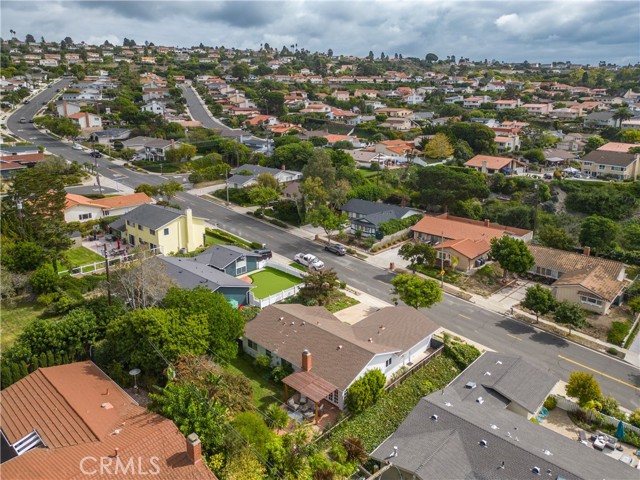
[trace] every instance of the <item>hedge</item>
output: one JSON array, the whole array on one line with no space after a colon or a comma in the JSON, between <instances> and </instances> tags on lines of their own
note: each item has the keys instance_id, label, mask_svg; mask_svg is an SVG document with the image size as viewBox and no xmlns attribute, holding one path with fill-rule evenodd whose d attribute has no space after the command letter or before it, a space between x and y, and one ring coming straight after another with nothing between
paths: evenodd
<instances>
[{"instance_id":1,"label":"hedge","mask_svg":"<svg viewBox=\"0 0 640 480\"><path fill-rule=\"evenodd\" d=\"M386 222L381 223L379 226L380 229L385 236L390 235L402 230L410 227L416 224L423 216L419 214L418 214L402 219L393 219Z\"/></svg>"}]
</instances>

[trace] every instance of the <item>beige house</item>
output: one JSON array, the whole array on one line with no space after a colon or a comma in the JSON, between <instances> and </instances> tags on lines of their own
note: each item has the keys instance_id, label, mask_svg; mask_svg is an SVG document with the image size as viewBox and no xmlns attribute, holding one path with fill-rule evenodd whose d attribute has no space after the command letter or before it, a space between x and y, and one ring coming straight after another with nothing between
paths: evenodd
<instances>
[{"instance_id":1,"label":"beige house","mask_svg":"<svg viewBox=\"0 0 640 480\"><path fill-rule=\"evenodd\" d=\"M587 246L583 254L576 253L539 246L528 246L535 260L535 264L529 272L536 275L556 280L552 285L552 290L557 300L561 301L565 300L580 304L583 308L601 314L607 314L612 305L619 305L622 300L622 293L624 289L625 265L619 262L598 257L590 257L590 250Z\"/></svg>"},{"instance_id":2,"label":"beige house","mask_svg":"<svg viewBox=\"0 0 640 480\"><path fill-rule=\"evenodd\" d=\"M593 177L610 176L618 180L633 179L637 179L640 174L640 154L634 154L628 153L630 148L638 147L638 145L625 143L614 142L610 142L584 156L581 160L583 173Z\"/></svg>"}]
</instances>

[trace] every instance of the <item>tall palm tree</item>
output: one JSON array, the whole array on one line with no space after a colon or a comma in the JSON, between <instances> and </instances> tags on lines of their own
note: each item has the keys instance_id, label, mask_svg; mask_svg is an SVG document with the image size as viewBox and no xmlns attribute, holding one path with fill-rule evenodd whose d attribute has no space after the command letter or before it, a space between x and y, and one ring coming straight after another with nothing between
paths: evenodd
<instances>
[{"instance_id":1,"label":"tall palm tree","mask_svg":"<svg viewBox=\"0 0 640 480\"><path fill-rule=\"evenodd\" d=\"M627 107L624 107L620 108L614 113L612 117L613 119L618 121L618 124L620 128L623 121L633 118L633 114Z\"/></svg>"}]
</instances>

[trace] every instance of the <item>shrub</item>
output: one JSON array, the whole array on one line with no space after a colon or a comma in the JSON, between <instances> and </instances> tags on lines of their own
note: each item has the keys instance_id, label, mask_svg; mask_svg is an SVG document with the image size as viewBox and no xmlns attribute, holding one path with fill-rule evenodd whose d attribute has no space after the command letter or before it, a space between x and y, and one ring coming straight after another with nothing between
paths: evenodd
<instances>
[{"instance_id":1,"label":"shrub","mask_svg":"<svg viewBox=\"0 0 640 480\"><path fill-rule=\"evenodd\" d=\"M640 408L636 408L629 416L628 420L630 424L636 427L640 428Z\"/></svg>"},{"instance_id":2,"label":"shrub","mask_svg":"<svg viewBox=\"0 0 640 480\"><path fill-rule=\"evenodd\" d=\"M35 293L47 293L54 292L58 286L59 278L57 273L53 269L51 265L46 264L38 268L32 275L30 279L31 286L32 286Z\"/></svg>"},{"instance_id":3,"label":"shrub","mask_svg":"<svg viewBox=\"0 0 640 480\"><path fill-rule=\"evenodd\" d=\"M368 249L372 247L373 246L375 242L375 238L371 237L369 237L363 241L363 245Z\"/></svg>"},{"instance_id":4,"label":"shrub","mask_svg":"<svg viewBox=\"0 0 640 480\"><path fill-rule=\"evenodd\" d=\"M284 365L277 366L272 369L271 376L272 380L276 383L280 383L284 378L293 373L293 369L290 365L286 364Z\"/></svg>"},{"instance_id":5,"label":"shrub","mask_svg":"<svg viewBox=\"0 0 640 480\"><path fill-rule=\"evenodd\" d=\"M261 354L256 356L254 360L254 364L257 368L262 369L270 368L269 367L271 363L271 358L265 354Z\"/></svg>"},{"instance_id":6,"label":"shrub","mask_svg":"<svg viewBox=\"0 0 640 480\"><path fill-rule=\"evenodd\" d=\"M461 343L450 342L444 346L444 354L453 360L460 369L463 370L480 356L480 351L474 346Z\"/></svg>"},{"instance_id":7,"label":"shrub","mask_svg":"<svg viewBox=\"0 0 640 480\"><path fill-rule=\"evenodd\" d=\"M270 428L275 429L284 429L288 425L289 421L289 417L286 410L283 410L278 403L273 403L267 407L266 416L265 416L267 424Z\"/></svg>"},{"instance_id":8,"label":"shrub","mask_svg":"<svg viewBox=\"0 0 640 480\"><path fill-rule=\"evenodd\" d=\"M548 396L544 402L543 406L549 411L551 411L556 408L557 404L557 399L553 396Z\"/></svg>"},{"instance_id":9,"label":"shrub","mask_svg":"<svg viewBox=\"0 0 640 480\"><path fill-rule=\"evenodd\" d=\"M349 388L347 393L346 404L347 408L353 413L357 413L362 411L366 408L376 403L383 389L386 382L386 378L382 372L378 369L372 369L363 376L354 382Z\"/></svg>"},{"instance_id":10,"label":"shrub","mask_svg":"<svg viewBox=\"0 0 640 480\"><path fill-rule=\"evenodd\" d=\"M612 325L607 334L607 342L617 345L621 345L631 328L631 323L627 321L622 322L614 321Z\"/></svg>"},{"instance_id":11,"label":"shrub","mask_svg":"<svg viewBox=\"0 0 640 480\"><path fill-rule=\"evenodd\" d=\"M279 220L277 219L271 218L267 221L272 224L285 229L287 229L290 227L286 223Z\"/></svg>"},{"instance_id":12,"label":"shrub","mask_svg":"<svg viewBox=\"0 0 640 480\"><path fill-rule=\"evenodd\" d=\"M619 353L620 352L616 349L612 347L610 347L606 350L609 354L617 356Z\"/></svg>"},{"instance_id":13,"label":"shrub","mask_svg":"<svg viewBox=\"0 0 640 480\"><path fill-rule=\"evenodd\" d=\"M266 457L268 453L268 447L274 437L274 433L269 429L263 419L256 413L249 411L237 414L232 423L236 431L249 443L253 446L260 456ZM235 436L233 441L237 440Z\"/></svg>"}]
</instances>

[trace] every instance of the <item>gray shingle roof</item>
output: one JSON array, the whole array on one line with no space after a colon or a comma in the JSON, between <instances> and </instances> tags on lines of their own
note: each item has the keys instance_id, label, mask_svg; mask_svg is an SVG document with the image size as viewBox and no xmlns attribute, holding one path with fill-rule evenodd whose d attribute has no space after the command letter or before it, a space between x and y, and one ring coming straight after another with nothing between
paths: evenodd
<instances>
[{"instance_id":1,"label":"gray shingle roof","mask_svg":"<svg viewBox=\"0 0 640 480\"><path fill-rule=\"evenodd\" d=\"M400 469L415 473L417 478L446 480L473 479L490 479L503 480L536 478L532 467L540 467L542 477L549 472L550 478L579 479L624 479L633 477L634 469L540 425L534 424L526 418L506 408L503 402L508 400L498 395L488 395L479 385L487 379L486 371L492 371L491 377L506 366L508 380L494 382L510 394L538 390L537 396L541 397L549 392L540 374L547 375L516 357L494 353L486 353L447 387L422 399L393 435L386 439L372 454L374 458L390 461ZM469 378L482 378L474 390L463 387ZM397 456L390 456L395 445L399 448ZM476 401L478 396L484 396L483 404ZM481 445L481 440L486 440L486 447ZM523 375L524 380L516 380Z\"/></svg>"},{"instance_id":2,"label":"gray shingle roof","mask_svg":"<svg viewBox=\"0 0 640 480\"><path fill-rule=\"evenodd\" d=\"M273 168L265 167L258 165L244 164L241 166L231 170L232 174L233 173L244 171L248 171L252 172L253 176L256 176L264 173L274 175L278 174L281 170Z\"/></svg>"},{"instance_id":3,"label":"gray shingle roof","mask_svg":"<svg viewBox=\"0 0 640 480\"><path fill-rule=\"evenodd\" d=\"M347 212L351 212L363 215L368 215L386 212L393 212L394 218L402 218L404 215L414 213L421 213L414 209L388 204L368 201L354 198L349 200L346 204L342 206L342 211Z\"/></svg>"},{"instance_id":4,"label":"gray shingle roof","mask_svg":"<svg viewBox=\"0 0 640 480\"><path fill-rule=\"evenodd\" d=\"M634 154L601 150L593 150L580 159L582 163L587 162L592 162L597 164L601 164L617 166L626 167L633 163L636 157Z\"/></svg>"},{"instance_id":5,"label":"gray shingle roof","mask_svg":"<svg viewBox=\"0 0 640 480\"><path fill-rule=\"evenodd\" d=\"M233 176L229 178L227 182L230 184L234 184L243 185L248 182L254 179L254 177L252 176L240 175L233 175Z\"/></svg>"},{"instance_id":6,"label":"gray shingle roof","mask_svg":"<svg viewBox=\"0 0 640 480\"><path fill-rule=\"evenodd\" d=\"M252 285L211 267L197 262L192 258L157 256L167 265L167 273L178 282L181 287L191 289L201 285L215 291L222 287L236 287L250 289Z\"/></svg>"},{"instance_id":7,"label":"gray shingle roof","mask_svg":"<svg viewBox=\"0 0 640 480\"><path fill-rule=\"evenodd\" d=\"M144 204L132 210L121 217L110 226L116 229L121 230L126 219L135 224L139 224L152 229L157 230L170 222L184 215L184 212L173 208L149 204Z\"/></svg>"},{"instance_id":8,"label":"gray shingle roof","mask_svg":"<svg viewBox=\"0 0 640 480\"><path fill-rule=\"evenodd\" d=\"M194 260L199 263L219 269L223 269L239 258L244 256L253 257L260 257L260 255L236 246L228 245L214 245L197 256Z\"/></svg>"}]
</instances>

